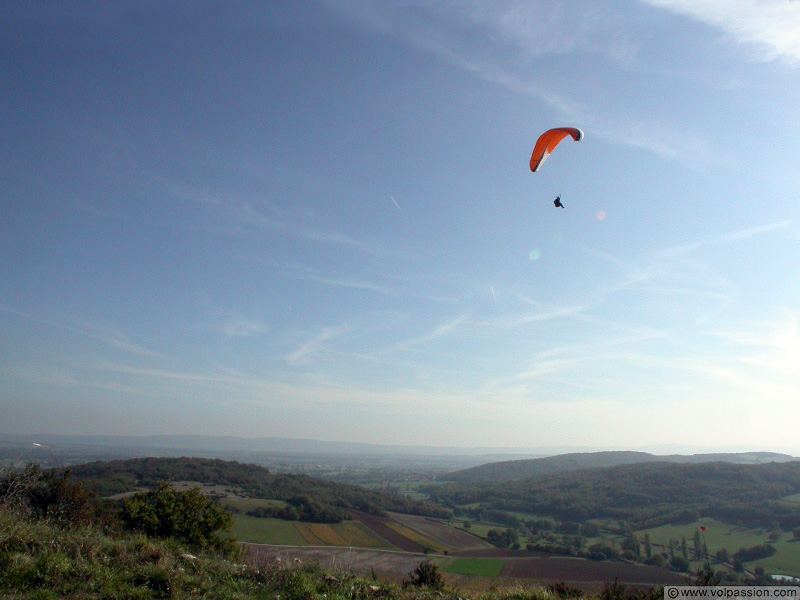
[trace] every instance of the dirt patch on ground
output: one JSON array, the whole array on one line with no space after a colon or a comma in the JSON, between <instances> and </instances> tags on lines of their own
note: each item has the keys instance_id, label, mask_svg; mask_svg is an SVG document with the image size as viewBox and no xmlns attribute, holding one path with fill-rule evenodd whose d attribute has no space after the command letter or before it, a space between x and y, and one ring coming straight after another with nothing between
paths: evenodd
<instances>
[{"instance_id":1,"label":"dirt patch on ground","mask_svg":"<svg viewBox=\"0 0 800 600\"><path fill-rule=\"evenodd\" d=\"M283 565L292 566L300 563L311 562L319 563L333 572L350 572L366 575L375 574L385 580L400 583L427 558L423 555L414 553L329 547L293 547L246 544L248 562L254 566L265 565Z\"/></svg>"},{"instance_id":2,"label":"dirt patch on ground","mask_svg":"<svg viewBox=\"0 0 800 600\"><path fill-rule=\"evenodd\" d=\"M649 586L660 585L684 585L688 582L684 576L664 569L627 563L604 561L593 561L580 558L558 557L534 557L530 558L512 558L506 560L500 575L506 577L569 582L612 582L616 580L623 583Z\"/></svg>"}]
</instances>

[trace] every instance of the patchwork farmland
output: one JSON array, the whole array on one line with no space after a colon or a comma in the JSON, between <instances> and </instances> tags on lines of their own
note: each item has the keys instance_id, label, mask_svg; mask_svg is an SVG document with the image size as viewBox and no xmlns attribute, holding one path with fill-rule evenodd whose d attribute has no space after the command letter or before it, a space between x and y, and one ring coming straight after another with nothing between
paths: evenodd
<instances>
[{"instance_id":1,"label":"patchwork farmland","mask_svg":"<svg viewBox=\"0 0 800 600\"><path fill-rule=\"evenodd\" d=\"M393 514L383 517L353 511L355 520L335 525L292 523L293 531L303 539L302 545L246 544L248 559L252 564L293 564L297 562L317 562L329 568L377 575L389 581L400 582L424 560L431 560L440 568L446 583L465 589L484 590L491 586L524 585L548 582L562 582L592 592L600 591L606 583L615 580L633 587L648 588L657 585L687 583L686 577L664 569L634 564L542 555L499 549L468 533L451 527L439 520L416 516ZM374 544L375 539L382 540L383 547L366 548L357 544L343 545L343 531L364 531L365 540Z\"/></svg>"}]
</instances>

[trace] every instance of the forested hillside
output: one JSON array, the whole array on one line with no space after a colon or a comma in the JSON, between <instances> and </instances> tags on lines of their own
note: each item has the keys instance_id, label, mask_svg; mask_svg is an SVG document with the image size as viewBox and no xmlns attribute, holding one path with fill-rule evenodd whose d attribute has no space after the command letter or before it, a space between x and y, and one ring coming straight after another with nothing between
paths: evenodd
<instances>
[{"instance_id":1,"label":"forested hillside","mask_svg":"<svg viewBox=\"0 0 800 600\"><path fill-rule=\"evenodd\" d=\"M527 459L495 462L466 469L449 474L446 479L464 483L496 483L519 480L593 467L604 467L654 461L656 457L650 453L627 451L610 451L608 452L572 453L536 459Z\"/></svg>"},{"instance_id":2,"label":"forested hillside","mask_svg":"<svg viewBox=\"0 0 800 600\"><path fill-rule=\"evenodd\" d=\"M608 518L623 520L640 529L671 523L691 522L700 517L714 517L726 522L768 526L776 522L785 530L800 526L800 505L778 501L783 497L800 492L800 461L754 465L744 465L716 462L696 464L647 463L579 470L522 481L511 481L495 484L444 484L427 488L432 500L447 506L480 505L476 510L496 510L546 515L562 520L581 522L589 519Z\"/></svg>"},{"instance_id":3,"label":"forested hillside","mask_svg":"<svg viewBox=\"0 0 800 600\"><path fill-rule=\"evenodd\" d=\"M786 462L799 459L788 455L764 452L681 455L656 455L644 452L626 451L602 451L604 452L570 453L551 457L494 462L454 472L448 475L447 479L461 483L496 483L526 479L582 469L597 467L605 467L652 462L690 463L723 462L738 464L763 464L769 462Z\"/></svg>"},{"instance_id":4,"label":"forested hillside","mask_svg":"<svg viewBox=\"0 0 800 600\"><path fill-rule=\"evenodd\" d=\"M89 463L73 467L71 471L76 479L86 481L104 497L145 487L151 487L160 481L190 481L227 486L240 489L248 497L290 501L299 506L313 506L317 516L308 520L337 521L347 517L346 509L355 509L374 514L381 514L387 511L438 517L450 517L452 512L432 504L413 500L401 495L368 490L357 486L334 483L307 476L273 473L263 467L222 460L221 459L185 458L148 458Z\"/></svg>"}]
</instances>

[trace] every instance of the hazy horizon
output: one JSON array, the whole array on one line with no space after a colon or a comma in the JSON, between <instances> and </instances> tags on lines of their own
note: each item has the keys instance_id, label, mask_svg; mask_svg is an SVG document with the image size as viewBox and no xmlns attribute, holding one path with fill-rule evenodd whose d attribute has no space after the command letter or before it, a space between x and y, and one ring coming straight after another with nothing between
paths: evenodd
<instances>
[{"instance_id":1,"label":"hazy horizon","mask_svg":"<svg viewBox=\"0 0 800 600\"><path fill-rule=\"evenodd\" d=\"M10 0L0 5L0 151L0 422L8 431L74 434L215 434L451 447L688 447L768 449L800 455L800 170L800 2L690 0L450 2L362 1L60 4ZM536 174L527 167L537 135L555 126L581 127L584 141L564 141Z\"/></svg>"},{"instance_id":2,"label":"hazy horizon","mask_svg":"<svg viewBox=\"0 0 800 600\"><path fill-rule=\"evenodd\" d=\"M259 443L264 443L263 450L269 452L284 449L301 450L303 444L310 444L314 452L328 453L345 452L349 448L362 448L364 452L375 449L387 454L410 450L418 454L429 451L465 455L474 452L478 455L496 456L527 455L534 457L554 456L564 454L604 452L644 452L659 456L676 454L683 455L729 453L745 454L750 453L778 453L794 456L792 448L759 448L743 445L713 446L697 446L670 444L630 447L612 446L606 447L573 445L568 446L432 446L421 444L385 444L354 441L280 437L276 436L246 437L230 435L220 436L193 434L108 435L98 434L68 435L53 433L18 433L0 432L0 442L4 438L22 439L42 442L54 438L60 443L82 443L88 441L93 444L128 442L132 446L139 444L144 448L149 443L168 442L170 446L188 449L193 443L198 450L214 448L231 451L248 447L256 451ZM38 447L49 448L37 442ZM183 441L187 446L179 446Z\"/></svg>"}]
</instances>

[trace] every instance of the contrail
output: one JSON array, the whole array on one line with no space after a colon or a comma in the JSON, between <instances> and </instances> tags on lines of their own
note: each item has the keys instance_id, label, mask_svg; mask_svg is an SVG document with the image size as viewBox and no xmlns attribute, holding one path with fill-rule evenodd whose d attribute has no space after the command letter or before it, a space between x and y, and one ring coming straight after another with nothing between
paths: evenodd
<instances>
[{"instance_id":1,"label":"contrail","mask_svg":"<svg viewBox=\"0 0 800 600\"><path fill-rule=\"evenodd\" d=\"M495 305L497 308L497 301L495 293L493 286L490 286L490 288Z\"/></svg>"},{"instance_id":2,"label":"contrail","mask_svg":"<svg viewBox=\"0 0 800 600\"><path fill-rule=\"evenodd\" d=\"M395 206L402 212L404 211L402 209L396 201L393 196L390 196L391 199Z\"/></svg>"}]
</instances>

